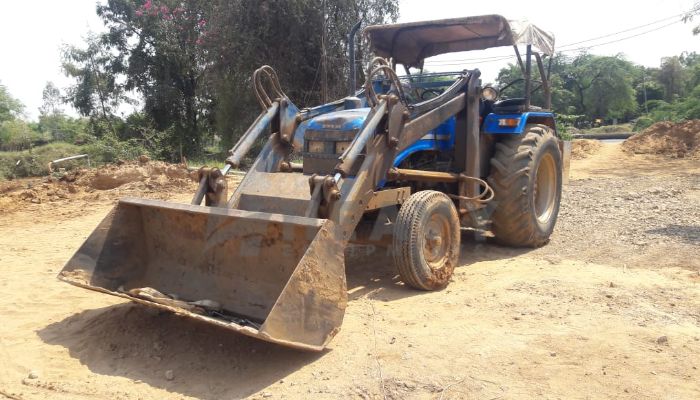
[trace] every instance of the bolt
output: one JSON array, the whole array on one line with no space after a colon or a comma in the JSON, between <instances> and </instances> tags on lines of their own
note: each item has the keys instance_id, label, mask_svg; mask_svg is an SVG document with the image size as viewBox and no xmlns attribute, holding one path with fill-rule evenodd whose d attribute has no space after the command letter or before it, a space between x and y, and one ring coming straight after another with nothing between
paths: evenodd
<instances>
[{"instance_id":1,"label":"bolt","mask_svg":"<svg viewBox=\"0 0 700 400\"><path fill-rule=\"evenodd\" d=\"M394 137L390 137L389 140L389 147L394 148L398 147L399 141L398 139Z\"/></svg>"}]
</instances>

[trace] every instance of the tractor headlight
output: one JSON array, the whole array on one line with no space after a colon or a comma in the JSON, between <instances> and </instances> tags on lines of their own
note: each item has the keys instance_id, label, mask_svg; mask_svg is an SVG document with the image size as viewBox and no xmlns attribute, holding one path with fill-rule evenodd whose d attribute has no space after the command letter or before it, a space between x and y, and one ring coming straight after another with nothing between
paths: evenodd
<instances>
[{"instance_id":1,"label":"tractor headlight","mask_svg":"<svg viewBox=\"0 0 700 400\"><path fill-rule=\"evenodd\" d=\"M487 101L496 101L499 95L498 90L493 87L489 86L487 86L482 89L481 95L482 99L486 100Z\"/></svg>"}]
</instances>

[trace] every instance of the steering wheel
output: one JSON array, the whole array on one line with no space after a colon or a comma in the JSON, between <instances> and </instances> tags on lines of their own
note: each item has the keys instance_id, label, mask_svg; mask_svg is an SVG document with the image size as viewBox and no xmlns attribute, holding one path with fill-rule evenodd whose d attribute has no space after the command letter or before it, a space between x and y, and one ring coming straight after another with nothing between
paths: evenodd
<instances>
[{"instance_id":1,"label":"steering wheel","mask_svg":"<svg viewBox=\"0 0 700 400\"><path fill-rule=\"evenodd\" d=\"M509 87L516 83L523 81L525 80L522 78L518 78L508 83L504 86L500 88L499 87L499 92L502 93Z\"/></svg>"},{"instance_id":2,"label":"steering wheel","mask_svg":"<svg viewBox=\"0 0 700 400\"><path fill-rule=\"evenodd\" d=\"M421 100L427 100L431 98L436 97L442 94L443 92L442 90L434 89L425 89L421 95L420 96ZM431 97L425 98L426 94L433 94L433 96Z\"/></svg>"}]
</instances>

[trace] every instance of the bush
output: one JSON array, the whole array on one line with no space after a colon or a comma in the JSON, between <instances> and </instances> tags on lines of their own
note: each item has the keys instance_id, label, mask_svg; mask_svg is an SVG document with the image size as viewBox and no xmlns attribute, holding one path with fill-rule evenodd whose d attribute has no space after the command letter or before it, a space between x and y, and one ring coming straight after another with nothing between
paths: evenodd
<instances>
[{"instance_id":1,"label":"bush","mask_svg":"<svg viewBox=\"0 0 700 400\"><path fill-rule=\"evenodd\" d=\"M88 144L84 146L84 152L88 153L90 157L98 162L114 162L120 160L129 160L134 159L143 154L149 154L140 141L135 139L120 141L110 133L99 139L92 138Z\"/></svg>"},{"instance_id":2,"label":"bush","mask_svg":"<svg viewBox=\"0 0 700 400\"><path fill-rule=\"evenodd\" d=\"M642 131L650 126L654 123L654 121L651 117L647 116L642 116L637 119L634 124L633 129L634 132Z\"/></svg>"},{"instance_id":3,"label":"bush","mask_svg":"<svg viewBox=\"0 0 700 400\"><path fill-rule=\"evenodd\" d=\"M35 176L40 176L48 174L48 163L53 160L74 155L81 154L81 147L68 143L56 142L27 150L7 152L0 152L0 177L7 179ZM85 162L80 160L62 163L59 167L69 169Z\"/></svg>"},{"instance_id":4,"label":"bush","mask_svg":"<svg viewBox=\"0 0 700 400\"><path fill-rule=\"evenodd\" d=\"M595 133L599 134L604 133L624 133L629 132L634 128L630 124L624 123L625 124L609 125L605 125L588 129L584 132L590 134Z\"/></svg>"},{"instance_id":5,"label":"bush","mask_svg":"<svg viewBox=\"0 0 700 400\"><path fill-rule=\"evenodd\" d=\"M72 118L59 113L45 115L39 115L38 129L54 140L80 144L80 142L85 140L84 137L88 129L89 120L82 118Z\"/></svg>"},{"instance_id":6,"label":"bush","mask_svg":"<svg viewBox=\"0 0 700 400\"><path fill-rule=\"evenodd\" d=\"M0 150L12 150L16 151L30 148L35 142L45 142L47 138L42 133L35 130L28 124L24 121L19 119L13 119L0 123Z\"/></svg>"}]
</instances>

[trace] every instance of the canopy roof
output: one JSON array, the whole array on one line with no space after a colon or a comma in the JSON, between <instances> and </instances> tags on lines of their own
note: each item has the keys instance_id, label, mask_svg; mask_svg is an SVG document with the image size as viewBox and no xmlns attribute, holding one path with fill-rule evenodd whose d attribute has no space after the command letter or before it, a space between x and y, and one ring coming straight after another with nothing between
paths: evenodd
<instances>
[{"instance_id":1,"label":"canopy roof","mask_svg":"<svg viewBox=\"0 0 700 400\"><path fill-rule=\"evenodd\" d=\"M554 36L547 32L525 21L510 21L499 15L486 15L449 19L397 24L368 26L364 32L369 38L374 52L379 56L393 58L395 62L409 66L419 66L423 59L440 54L522 44L532 45L544 54L552 55L554 51Z\"/></svg>"}]
</instances>

